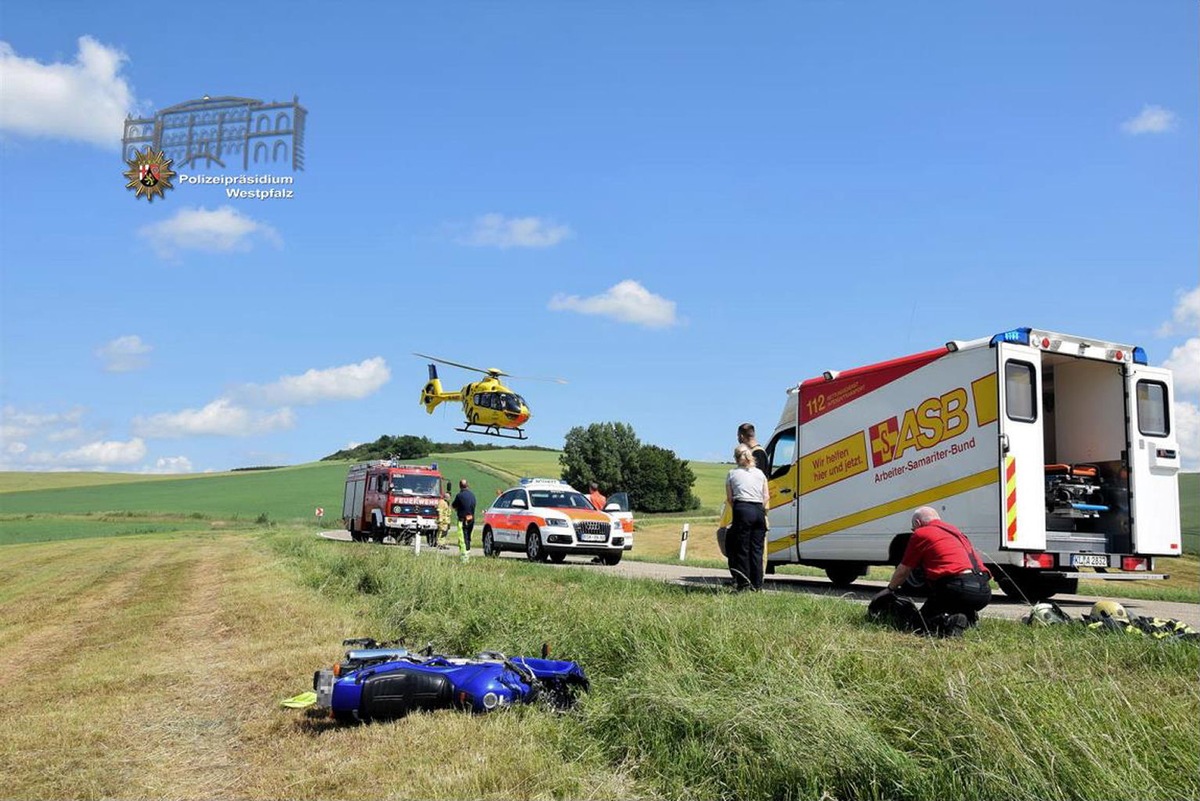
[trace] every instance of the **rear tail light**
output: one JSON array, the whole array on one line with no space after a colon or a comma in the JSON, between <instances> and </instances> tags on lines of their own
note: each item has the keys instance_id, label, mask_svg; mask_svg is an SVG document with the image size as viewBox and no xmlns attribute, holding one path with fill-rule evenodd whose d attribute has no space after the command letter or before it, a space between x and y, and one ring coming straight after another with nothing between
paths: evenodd
<instances>
[{"instance_id":1,"label":"rear tail light","mask_svg":"<svg viewBox=\"0 0 1200 801\"><path fill-rule=\"evenodd\" d=\"M1146 571L1150 569L1150 559L1145 557L1125 556L1121 560L1121 569L1127 571Z\"/></svg>"},{"instance_id":2,"label":"rear tail light","mask_svg":"<svg viewBox=\"0 0 1200 801\"><path fill-rule=\"evenodd\" d=\"M1023 557L1023 566L1027 568L1049 569L1055 566L1054 555L1046 553L1026 553Z\"/></svg>"}]
</instances>

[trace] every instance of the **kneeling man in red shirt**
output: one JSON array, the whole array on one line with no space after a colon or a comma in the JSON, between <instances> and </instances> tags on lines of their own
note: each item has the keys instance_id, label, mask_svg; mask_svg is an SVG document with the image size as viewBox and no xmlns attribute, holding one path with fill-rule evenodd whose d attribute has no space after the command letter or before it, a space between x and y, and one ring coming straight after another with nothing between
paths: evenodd
<instances>
[{"instance_id":1,"label":"kneeling man in red shirt","mask_svg":"<svg viewBox=\"0 0 1200 801\"><path fill-rule=\"evenodd\" d=\"M889 580L887 588L875 597L898 590L915 568L922 568L929 587L929 598L920 610L927 632L954 636L977 622L977 613L991 601L990 576L969 540L955 527L941 520L938 512L930 507L920 507L912 515L912 535L900 563Z\"/></svg>"}]
</instances>

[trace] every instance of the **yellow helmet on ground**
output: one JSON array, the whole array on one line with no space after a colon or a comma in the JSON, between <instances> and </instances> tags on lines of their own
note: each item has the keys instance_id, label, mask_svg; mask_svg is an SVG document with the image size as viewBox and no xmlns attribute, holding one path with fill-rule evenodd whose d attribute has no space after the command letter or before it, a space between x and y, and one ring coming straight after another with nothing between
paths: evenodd
<instances>
[{"instance_id":1,"label":"yellow helmet on ground","mask_svg":"<svg viewBox=\"0 0 1200 801\"><path fill-rule=\"evenodd\" d=\"M1096 602L1093 606L1090 613L1090 617L1094 619L1101 619L1105 617L1118 621L1127 623L1130 619L1127 611L1121 604L1111 600L1102 600Z\"/></svg>"}]
</instances>

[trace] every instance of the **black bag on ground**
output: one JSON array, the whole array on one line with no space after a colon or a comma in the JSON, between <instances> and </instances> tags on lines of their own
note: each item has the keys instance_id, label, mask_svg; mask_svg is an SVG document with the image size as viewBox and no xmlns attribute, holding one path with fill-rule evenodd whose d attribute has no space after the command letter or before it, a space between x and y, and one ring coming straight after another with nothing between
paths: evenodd
<instances>
[{"instance_id":1,"label":"black bag on ground","mask_svg":"<svg viewBox=\"0 0 1200 801\"><path fill-rule=\"evenodd\" d=\"M926 627L917 605L910 599L888 592L873 599L868 606L867 611L868 619L906 631L925 631Z\"/></svg>"}]
</instances>

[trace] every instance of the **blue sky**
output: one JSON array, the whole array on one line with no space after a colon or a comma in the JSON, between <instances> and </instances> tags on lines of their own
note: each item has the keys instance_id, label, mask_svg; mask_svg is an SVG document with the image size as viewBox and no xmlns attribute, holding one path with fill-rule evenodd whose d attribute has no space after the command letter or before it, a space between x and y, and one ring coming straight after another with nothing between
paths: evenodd
<instances>
[{"instance_id":1,"label":"blue sky","mask_svg":"<svg viewBox=\"0 0 1200 801\"><path fill-rule=\"evenodd\" d=\"M693 459L726 459L740 421L773 428L788 385L814 375L1027 325L1140 345L1177 371L1179 431L1190 467L1200 452L1200 308L1197 182L1198 14L1196 3L505 3L323 5L317 3L208 4L195 21L142 24L146 7L76 3L6 6L0 30L0 401L4 413L0 468L196 471L308 461L388 432L461 440L454 408L428 415L416 402L426 367L413 351L570 383L513 382L531 402L530 443L559 447L568 428L606 419L630 422L642 438ZM229 200L219 186L180 186L150 205L124 189L121 120L207 94L299 101L307 108L306 161L290 200ZM466 383L469 373L443 368L446 384Z\"/></svg>"}]
</instances>

